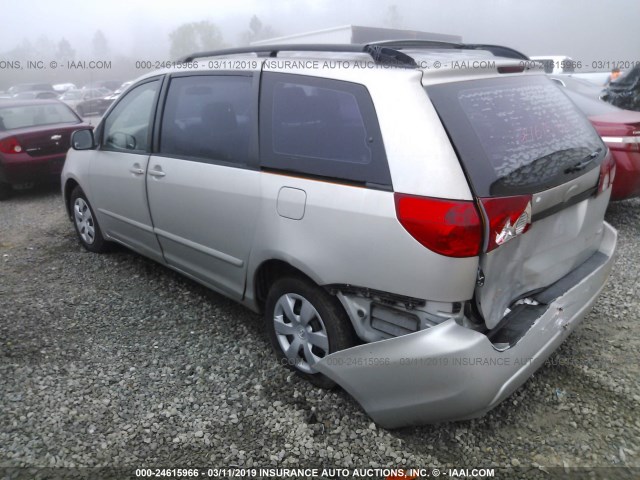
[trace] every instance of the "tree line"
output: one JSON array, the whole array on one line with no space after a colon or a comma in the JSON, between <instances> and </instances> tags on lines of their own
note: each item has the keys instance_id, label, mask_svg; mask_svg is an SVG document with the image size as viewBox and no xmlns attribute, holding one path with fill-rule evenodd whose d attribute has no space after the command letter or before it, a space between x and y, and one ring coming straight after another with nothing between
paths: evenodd
<instances>
[{"instance_id":1,"label":"tree line","mask_svg":"<svg viewBox=\"0 0 640 480\"><path fill-rule=\"evenodd\" d=\"M10 86L20 83L40 82L59 83L72 82L79 86L98 80L129 80L137 77L144 72L137 69L135 60L139 60L112 48L106 36L101 30L96 30L87 49L80 54L65 37L55 42L46 36L41 36L32 42L26 38L11 50L0 53L1 74L0 79L0 91L7 90ZM225 48L237 45L247 45L255 41L279 35L272 27L263 23L256 14L250 20L247 29L240 34L235 42L226 42L219 26L209 20L182 24L169 33L169 56L159 50L157 60L175 60L192 52ZM84 69L50 68L51 60L66 65L70 62L80 63L81 59L106 60L111 61L111 68L106 71L88 71ZM45 67L41 70L27 68L28 61L42 61Z\"/></svg>"}]
</instances>

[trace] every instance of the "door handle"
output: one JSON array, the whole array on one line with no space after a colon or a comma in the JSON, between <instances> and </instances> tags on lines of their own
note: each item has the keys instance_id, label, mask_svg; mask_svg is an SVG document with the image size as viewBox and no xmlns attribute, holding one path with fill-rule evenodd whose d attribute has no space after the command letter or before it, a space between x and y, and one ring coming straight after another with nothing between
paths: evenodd
<instances>
[{"instance_id":1,"label":"door handle","mask_svg":"<svg viewBox=\"0 0 640 480\"><path fill-rule=\"evenodd\" d=\"M166 174L162 171L160 166L158 165L154 167L154 169L148 171L148 174L157 177L164 177Z\"/></svg>"},{"instance_id":2,"label":"door handle","mask_svg":"<svg viewBox=\"0 0 640 480\"><path fill-rule=\"evenodd\" d=\"M132 173L136 175L139 175L144 174L144 170L142 169L140 164L136 162L132 166L129 170Z\"/></svg>"}]
</instances>

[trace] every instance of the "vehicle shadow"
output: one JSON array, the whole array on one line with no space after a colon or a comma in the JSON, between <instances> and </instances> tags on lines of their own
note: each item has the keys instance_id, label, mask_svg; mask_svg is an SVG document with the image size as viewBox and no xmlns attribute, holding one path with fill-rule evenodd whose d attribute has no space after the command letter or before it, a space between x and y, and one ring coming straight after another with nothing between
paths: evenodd
<instances>
[{"instance_id":1,"label":"vehicle shadow","mask_svg":"<svg viewBox=\"0 0 640 480\"><path fill-rule=\"evenodd\" d=\"M49 183L37 184L32 187L29 187L17 189L14 188L9 198L5 201L3 203L14 201L35 200L45 197L57 194L61 194L60 186L60 182L53 182Z\"/></svg>"}]
</instances>

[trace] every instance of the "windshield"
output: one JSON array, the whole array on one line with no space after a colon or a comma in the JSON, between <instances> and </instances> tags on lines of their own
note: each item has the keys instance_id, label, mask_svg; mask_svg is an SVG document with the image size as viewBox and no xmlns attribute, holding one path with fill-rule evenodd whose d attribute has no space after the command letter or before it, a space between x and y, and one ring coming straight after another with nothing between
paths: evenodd
<instances>
[{"instance_id":1,"label":"windshield","mask_svg":"<svg viewBox=\"0 0 640 480\"><path fill-rule=\"evenodd\" d=\"M427 91L452 139L477 195L482 197L534 193L559 185L585 173L587 169L594 168L606 150L601 140L589 122L555 84L542 76L499 78L435 85L428 87ZM576 170L571 167L585 158L598 151L588 168Z\"/></svg>"},{"instance_id":2,"label":"windshield","mask_svg":"<svg viewBox=\"0 0 640 480\"><path fill-rule=\"evenodd\" d=\"M67 123L71 124L80 123L79 119L66 105L54 103L49 104L35 105L16 106L0 108L0 130L10 130L29 127L33 127L54 124L62 124Z\"/></svg>"}]
</instances>

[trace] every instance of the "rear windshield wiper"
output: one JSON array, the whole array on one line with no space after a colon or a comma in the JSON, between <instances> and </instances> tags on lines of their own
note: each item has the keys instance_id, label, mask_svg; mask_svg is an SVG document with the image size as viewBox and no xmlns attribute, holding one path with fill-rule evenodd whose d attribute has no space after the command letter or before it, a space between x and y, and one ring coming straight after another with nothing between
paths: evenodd
<instances>
[{"instance_id":1,"label":"rear windshield wiper","mask_svg":"<svg viewBox=\"0 0 640 480\"><path fill-rule=\"evenodd\" d=\"M596 158L599 156L602 150L600 147L585 157L579 162L571 166L564 170L564 173L567 174L574 173L583 170L588 165Z\"/></svg>"}]
</instances>

